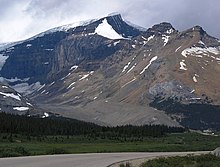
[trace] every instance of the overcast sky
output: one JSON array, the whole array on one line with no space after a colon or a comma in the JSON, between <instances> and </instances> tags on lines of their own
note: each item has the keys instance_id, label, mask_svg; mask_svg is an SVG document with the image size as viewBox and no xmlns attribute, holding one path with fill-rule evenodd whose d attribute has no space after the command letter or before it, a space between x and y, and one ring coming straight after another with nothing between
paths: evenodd
<instances>
[{"instance_id":1,"label":"overcast sky","mask_svg":"<svg viewBox=\"0 0 220 167\"><path fill-rule=\"evenodd\" d=\"M195 25L200 25L211 35L220 38L220 0L63 0L0 0L0 43L25 39L43 31L54 27L79 21L102 17L114 12L122 13L123 18L143 27L148 28L157 23L165 21L170 22L176 29L181 30L187 29Z\"/></svg>"}]
</instances>

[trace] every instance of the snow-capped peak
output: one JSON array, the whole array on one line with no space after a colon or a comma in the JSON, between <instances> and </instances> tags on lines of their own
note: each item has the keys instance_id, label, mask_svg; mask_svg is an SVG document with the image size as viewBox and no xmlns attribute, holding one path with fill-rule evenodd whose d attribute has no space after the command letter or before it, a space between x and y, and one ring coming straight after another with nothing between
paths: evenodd
<instances>
[{"instance_id":1,"label":"snow-capped peak","mask_svg":"<svg viewBox=\"0 0 220 167\"><path fill-rule=\"evenodd\" d=\"M99 19L92 19L90 20L82 21L71 23L73 24L69 24L61 26L51 29L45 32L51 32L62 31L66 31L72 28L73 28L81 26L85 26L90 24L98 20Z\"/></svg>"},{"instance_id":2,"label":"snow-capped peak","mask_svg":"<svg viewBox=\"0 0 220 167\"><path fill-rule=\"evenodd\" d=\"M68 31L70 29L75 28L81 26L85 26L90 24L98 20L99 19L93 19L91 20L81 21L70 24L65 25L54 28L51 29L37 35L33 37L26 40L24 41L27 41L35 39L35 38L44 36L44 35L60 31Z\"/></svg>"},{"instance_id":3,"label":"snow-capped peak","mask_svg":"<svg viewBox=\"0 0 220 167\"><path fill-rule=\"evenodd\" d=\"M69 29L81 26L85 26L90 24L98 20L99 19L91 19L93 20L88 20L84 21L74 22L74 23L61 26L50 29L44 32L38 34L32 37L25 40L17 41L17 42L1 43L0 46L0 51L4 50L18 44L28 41L33 40L39 37L43 37L44 35L49 34L60 31L68 31Z\"/></svg>"}]
</instances>

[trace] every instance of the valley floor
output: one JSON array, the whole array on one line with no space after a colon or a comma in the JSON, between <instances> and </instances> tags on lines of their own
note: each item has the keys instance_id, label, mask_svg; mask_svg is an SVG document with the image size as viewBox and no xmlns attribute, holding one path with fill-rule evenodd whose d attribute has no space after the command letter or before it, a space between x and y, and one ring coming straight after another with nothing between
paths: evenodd
<instances>
[{"instance_id":1,"label":"valley floor","mask_svg":"<svg viewBox=\"0 0 220 167\"><path fill-rule=\"evenodd\" d=\"M208 136L196 133L185 132L185 133L169 134L163 137L154 138L152 137L146 137L141 139L133 138L104 139L98 138L94 138L82 136L34 136L36 137L28 136L24 136L12 134L0 134L0 157L25 156L35 155L58 154L86 153L94 153L117 152L168 152L201 151L211 151L220 146L220 136Z\"/></svg>"}]
</instances>

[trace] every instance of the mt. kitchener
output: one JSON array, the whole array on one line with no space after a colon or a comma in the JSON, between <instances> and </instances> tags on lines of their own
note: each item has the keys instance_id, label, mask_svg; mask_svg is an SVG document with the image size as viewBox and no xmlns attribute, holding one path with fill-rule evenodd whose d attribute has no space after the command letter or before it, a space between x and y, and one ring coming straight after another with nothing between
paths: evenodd
<instances>
[{"instance_id":1,"label":"mt. kitchener","mask_svg":"<svg viewBox=\"0 0 220 167\"><path fill-rule=\"evenodd\" d=\"M129 124L139 125L148 124L165 124L171 126L184 126L195 129L205 129L210 128L220 130L220 124L220 44L219 40L208 35L201 27L197 26L182 32L175 30L170 23L160 23L145 31L124 21L119 14L77 24L59 27L45 32L29 39L0 47L0 73L2 82L34 101L38 109L68 117L110 126Z\"/></svg>"}]
</instances>

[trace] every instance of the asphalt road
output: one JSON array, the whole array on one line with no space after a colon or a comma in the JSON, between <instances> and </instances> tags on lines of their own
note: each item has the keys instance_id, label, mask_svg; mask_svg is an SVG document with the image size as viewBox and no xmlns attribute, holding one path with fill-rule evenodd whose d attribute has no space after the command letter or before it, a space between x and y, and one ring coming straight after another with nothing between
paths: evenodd
<instances>
[{"instance_id":1,"label":"asphalt road","mask_svg":"<svg viewBox=\"0 0 220 167\"><path fill-rule=\"evenodd\" d=\"M25 157L5 158L0 158L0 167L106 167L111 164L117 162L131 159L142 158L154 157L159 156L180 155L184 155L191 154L195 152L189 152L182 153L178 152L171 152L167 153L164 152L160 153L102 153L84 154L80 154L58 155L36 156ZM197 152L195 153L202 153L208 153L206 152Z\"/></svg>"}]
</instances>

